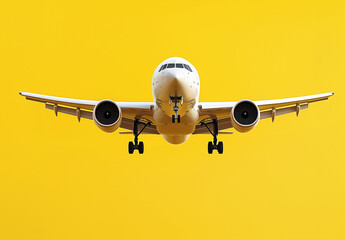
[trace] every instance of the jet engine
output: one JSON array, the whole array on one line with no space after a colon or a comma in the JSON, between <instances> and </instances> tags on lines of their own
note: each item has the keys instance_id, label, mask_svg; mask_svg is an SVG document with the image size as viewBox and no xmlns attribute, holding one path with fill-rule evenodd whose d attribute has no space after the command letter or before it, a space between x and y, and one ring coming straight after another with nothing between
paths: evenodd
<instances>
[{"instance_id":1,"label":"jet engine","mask_svg":"<svg viewBox=\"0 0 345 240\"><path fill-rule=\"evenodd\" d=\"M110 133L115 131L120 125L122 117L121 109L120 108L114 101L108 100L101 100L95 107L93 111L93 119L95 123L102 131Z\"/></svg>"},{"instance_id":2,"label":"jet engine","mask_svg":"<svg viewBox=\"0 0 345 240\"><path fill-rule=\"evenodd\" d=\"M231 120L232 124L236 130L242 133L248 132L249 131L253 129L258 123L260 119L260 111L257 105L253 102L249 100L241 100L232 108L231 115Z\"/></svg>"}]
</instances>

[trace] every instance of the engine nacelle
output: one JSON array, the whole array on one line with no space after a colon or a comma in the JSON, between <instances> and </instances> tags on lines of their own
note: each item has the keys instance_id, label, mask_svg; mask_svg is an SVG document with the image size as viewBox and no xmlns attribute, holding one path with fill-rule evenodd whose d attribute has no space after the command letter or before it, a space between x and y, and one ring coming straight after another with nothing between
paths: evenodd
<instances>
[{"instance_id":1,"label":"engine nacelle","mask_svg":"<svg viewBox=\"0 0 345 240\"><path fill-rule=\"evenodd\" d=\"M95 123L102 131L110 133L115 131L120 125L122 117L122 114L121 109L114 101L108 100L101 100L95 107L93 111L93 119Z\"/></svg>"},{"instance_id":2,"label":"engine nacelle","mask_svg":"<svg viewBox=\"0 0 345 240\"><path fill-rule=\"evenodd\" d=\"M231 115L231 120L232 124L236 130L242 133L247 132L253 129L258 123L260 119L260 111L257 105L253 102L249 100L241 100L232 108Z\"/></svg>"}]
</instances>

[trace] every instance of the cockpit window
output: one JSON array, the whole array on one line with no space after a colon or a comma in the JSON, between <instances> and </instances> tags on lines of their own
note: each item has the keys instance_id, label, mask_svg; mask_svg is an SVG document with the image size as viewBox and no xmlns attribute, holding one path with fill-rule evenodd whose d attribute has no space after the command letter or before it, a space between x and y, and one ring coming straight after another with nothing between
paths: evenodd
<instances>
[{"instance_id":1,"label":"cockpit window","mask_svg":"<svg viewBox=\"0 0 345 240\"><path fill-rule=\"evenodd\" d=\"M165 65L162 65L159 71L159 72L163 70L167 67L167 64L163 64Z\"/></svg>"},{"instance_id":2,"label":"cockpit window","mask_svg":"<svg viewBox=\"0 0 345 240\"><path fill-rule=\"evenodd\" d=\"M160 67L159 72L167 68L184 68L188 70L190 72L192 72L192 70L189 65L180 63L168 63L170 64L165 64Z\"/></svg>"},{"instance_id":3,"label":"cockpit window","mask_svg":"<svg viewBox=\"0 0 345 240\"><path fill-rule=\"evenodd\" d=\"M189 71L192 72L192 70L189 65L185 64L184 63L184 67Z\"/></svg>"}]
</instances>

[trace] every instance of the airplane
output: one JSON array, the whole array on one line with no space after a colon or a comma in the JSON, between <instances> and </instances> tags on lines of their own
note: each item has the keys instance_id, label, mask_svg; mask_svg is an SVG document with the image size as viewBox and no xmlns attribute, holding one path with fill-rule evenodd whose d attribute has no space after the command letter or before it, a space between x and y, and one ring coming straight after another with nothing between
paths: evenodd
<instances>
[{"instance_id":1,"label":"airplane","mask_svg":"<svg viewBox=\"0 0 345 240\"><path fill-rule=\"evenodd\" d=\"M103 131L109 133L121 128L128 130L119 134L134 134L134 141L129 141L128 148L129 154L133 154L134 150L138 150L139 154L144 154L144 143L138 140L139 134L156 134L161 135L168 142L172 144L180 144L184 142L192 135L210 133L214 141L209 141L207 147L208 153L212 154L215 149L219 154L223 154L223 142L217 140L218 134L232 134L233 132L223 130L233 128L242 134L251 130L263 119L271 118L273 122L277 116L294 112L298 116L300 111L308 108L309 103L326 100L335 93L334 92L306 96L273 100L253 101L246 99L235 102L199 102L200 84L199 76L195 67L185 59L177 57L173 57L165 60L155 68L152 80L152 89L154 102L120 102L107 99L99 101L83 100L57 97L24 92L19 93L27 99L45 103L46 108L54 111L56 116L59 112L76 116L79 122L81 118L90 119Z\"/></svg>"}]
</instances>

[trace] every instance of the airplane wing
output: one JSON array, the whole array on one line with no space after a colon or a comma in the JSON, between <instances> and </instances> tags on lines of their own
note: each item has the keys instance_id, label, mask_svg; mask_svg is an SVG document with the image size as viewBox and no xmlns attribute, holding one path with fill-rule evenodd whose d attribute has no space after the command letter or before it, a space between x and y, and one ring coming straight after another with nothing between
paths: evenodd
<instances>
[{"instance_id":1,"label":"airplane wing","mask_svg":"<svg viewBox=\"0 0 345 240\"><path fill-rule=\"evenodd\" d=\"M332 93L326 93L301 97L290 98L271 100L253 101L258 107L260 111L260 119L271 118L274 122L275 117L281 115L293 112L299 113L300 110L303 110L308 108L309 103L325 100L334 95L333 91ZM211 119L218 119L219 130L227 129L232 127L230 116L232 108L236 105L237 102L200 102L199 105L199 110L201 121ZM203 124L197 125L194 134L198 134L208 132L207 128Z\"/></svg>"},{"instance_id":2,"label":"airplane wing","mask_svg":"<svg viewBox=\"0 0 345 240\"><path fill-rule=\"evenodd\" d=\"M25 97L29 100L45 103L46 108L54 111L56 116L59 112L71 115L77 116L78 120L82 118L88 119L92 120L93 109L100 101L85 100L57 97L38 94L24 92L20 92L20 96L21 95ZM134 123L134 119L139 119L142 123L146 123L152 115L153 103L149 102L115 102L121 109L123 117L121 123L120 127L129 130L133 130ZM154 125L150 125L145 128L143 132L148 133L154 134L158 134L158 133Z\"/></svg>"}]
</instances>

